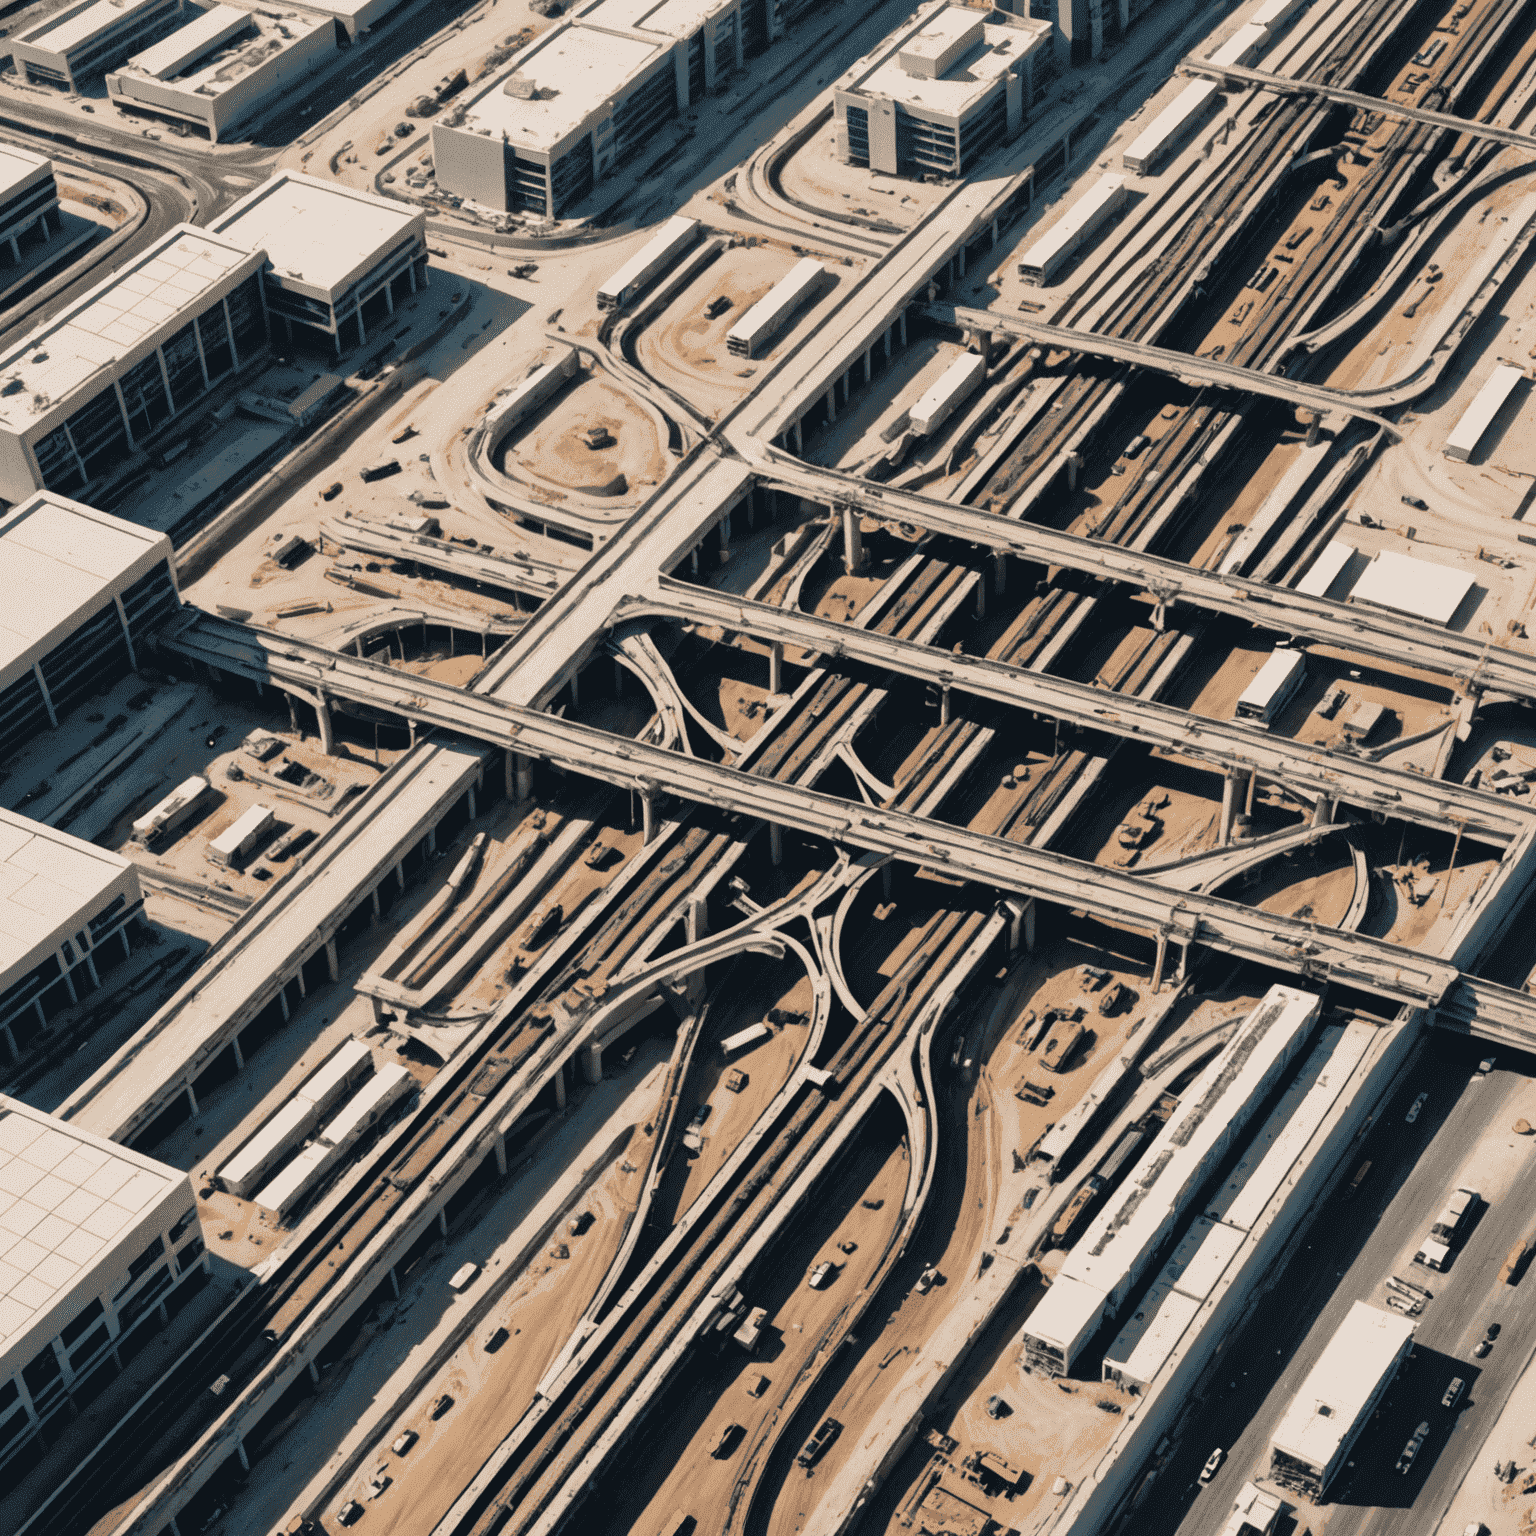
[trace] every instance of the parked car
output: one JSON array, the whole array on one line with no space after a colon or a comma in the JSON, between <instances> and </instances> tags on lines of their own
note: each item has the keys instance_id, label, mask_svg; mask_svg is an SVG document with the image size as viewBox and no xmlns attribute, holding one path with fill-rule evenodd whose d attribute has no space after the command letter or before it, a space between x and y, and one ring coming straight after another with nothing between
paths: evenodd
<instances>
[{"instance_id":1,"label":"parked car","mask_svg":"<svg viewBox=\"0 0 1536 1536\"><path fill-rule=\"evenodd\" d=\"M1420 511L1428 511L1428 504L1420 497L1405 494L1400 497L1403 504Z\"/></svg>"},{"instance_id":2,"label":"parked car","mask_svg":"<svg viewBox=\"0 0 1536 1536\"><path fill-rule=\"evenodd\" d=\"M1464 1389L1465 1384L1463 1378L1455 1377L1449 1383L1442 1397L1442 1407L1448 1409L1454 1408L1459 1400Z\"/></svg>"},{"instance_id":3,"label":"parked car","mask_svg":"<svg viewBox=\"0 0 1536 1536\"><path fill-rule=\"evenodd\" d=\"M439 1419L450 1410L454 1403L454 1399L451 1394L443 1393L433 1402L431 1410L431 1418L435 1420Z\"/></svg>"},{"instance_id":4,"label":"parked car","mask_svg":"<svg viewBox=\"0 0 1536 1536\"><path fill-rule=\"evenodd\" d=\"M1411 1124L1415 1122L1428 1096L1427 1091L1417 1096L1405 1117L1405 1122Z\"/></svg>"},{"instance_id":5,"label":"parked car","mask_svg":"<svg viewBox=\"0 0 1536 1536\"><path fill-rule=\"evenodd\" d=\"M823 1261L810 1272L807 1282L809 1288L818 1290L826 1287L835 1276L835 1265L830 1261Z\"/></svg>"},{"instance_id":6,"label":"parked car","mask_svg":"<svg viewBox=\"0 0 1536 1536\"><path fill-rule=\"evenodd\" d=\"M408 1429L403 1432L392 1442L391 1449L397 1456L404 1456L417 1441L419 1437L416 1431Z\"/></svg>"},{"instance_id":7,"label":"parked car","mask_svg":"<svg viewBox=\"0 0 1536 1536\"><path fill-rule=\"evenodd\" d=\"M1210 1454L1199 1475L1199 1481L1202 1485L1210 1483L1221 1467L1225 1458L1225 1452L1223 1448L1218 1447Z\"/></svg>"}]
</instances>

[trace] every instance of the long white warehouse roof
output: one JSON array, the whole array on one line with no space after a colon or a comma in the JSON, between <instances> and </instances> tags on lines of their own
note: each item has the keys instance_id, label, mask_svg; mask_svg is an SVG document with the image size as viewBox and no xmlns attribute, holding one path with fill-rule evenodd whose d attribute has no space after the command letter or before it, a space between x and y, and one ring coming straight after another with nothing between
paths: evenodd
<instances>
[{"instance_id":1,"label":"long white warehouse roof","mask_svg":"<svg viewBox=\"0 0 1536 1536\"><path fill-rule=\"evenodd\" d=\"M1029 246L1020 258L1020 265L1048 268L1062 249L1076 240L1084 230L1097 224L1104 216L1107 208L1118 203L1124 196L1126 178L1118 174L1106 174L1100 176L1093 186L1071 206L1064 216Z\"/></svg>"},{"instance_id":2,"label":"long white warehouse roof","mask_svg":"<svg viewBox=\"0 0 1536 1536\"><path fill-rule=\"evenodd\" d=\"M1415 1326L1408 1318L1357 1301L1314 1365L1275 1431L1273 1446L1309 1467L1327 1468L1341 1442L1349 1433L1384 1375L1393 1365Z\"/></svg>"},{"instance_id":3,"label":"long white warehouse roof","mask_svg":"<svg viewBox=\"0 0 1536 1536\"><path fill-rule=\"evenodd\" d=\"M1442 625L1447 624L1473 585L1473 576L1455 568L1416 559L1394 551L1381 551L1349 592L1349 600L1382 607Z\"/></svg>"},{"instance_id":4,"label":"long white warehouse roof","mask_svg":"<svg viewBox=\"0 0 1536 1536\"><path fill-rule=\"evenodd\" d=\"M1216 81L1201 79L1190 83L1160 112L1123 153L1122 160L1128 169L1137 170L1145 163L1155 158L1169 140L1179 135L1191 118L1205 111L1220 90Z\"/></svg>"}]
</instances>

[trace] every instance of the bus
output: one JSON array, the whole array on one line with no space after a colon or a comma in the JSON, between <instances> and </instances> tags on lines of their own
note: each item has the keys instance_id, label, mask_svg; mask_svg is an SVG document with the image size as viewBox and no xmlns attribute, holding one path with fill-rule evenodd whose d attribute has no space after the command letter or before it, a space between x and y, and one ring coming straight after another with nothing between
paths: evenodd
<instances>
[{"instance_id":1,"label":"bus","mask_svg":"<svg viewBox=\"0 0 1536 1536\"><path fill-rule=\"evenodd\" d=\"M1237 702L1235 718L1266 730L1304 682L1307 674L1306 657L1303 652L1289 647L1276 647Z\"/></svg>"},{"instance_id":2,"label":"bus","mask_svg":"<svg viewBox=\"0 0 1536 1536\"><path fill-rule=\"evenodd\" d=\"M210 791L210 784L201 776L193 776L187 779L132 824L132 840L141 846L150 847L170 837L198 811Z\"/></svg>"}]
</instances>

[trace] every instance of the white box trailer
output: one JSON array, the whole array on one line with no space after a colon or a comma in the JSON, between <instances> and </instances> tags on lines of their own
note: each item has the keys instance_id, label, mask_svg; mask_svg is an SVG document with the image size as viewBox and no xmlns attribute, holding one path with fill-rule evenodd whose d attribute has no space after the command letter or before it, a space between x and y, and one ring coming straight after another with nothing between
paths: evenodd
<instances>
[{"instance_id":1,"label":"white box trailer","mask_svg":"<svg viewBox=\"0 0 1536 1536\"><path fill-rule=\"evenodd\" d=\"M374 1065L372 1051L364 1041L351 1036L302 1085L296 1097L306 1098L315 1106L317 1119L326 1115L364 1080L372 1074Z\"/></svg>"},{"instance_id":2,"label":"white box trailer","mask_svg":"<svg viewBox=\"0 0 1536 1536\"><path fill-rule=\"evenodd\" d=\"M283 1219L316 1189L330 1167L340 1157L334 1149L320 1142L311 1142L254 1196L255 1203Z\"/></svg>"},{"instance_id":3,"label":"white box trailer","mask_svg":"<svg viewBox=\"0 0 1536 1536\"><path fill-rule=\"evenodd\" d=\"M1234 718L1266 729L1302 684L1307 674L1306 653L1286 647L1277 647L1239 698Z\"/></svg>"},{"instance_id":4,"label":"white box trailer","mask_svg":"<svg viewBox=\"0 0 1536 1536\"><path fill-rule=\"evenodd\" d=\"M132 823L132 841L143 846L148 846L157 840L170 835L187 822L202 805L210 792L209 782L203 777L195 775L185 780L147 812Z\"/></svg>"},{"instance_id":5,"label":"white box trailer","mask_svg":"<svg viewBox=\"0 0 1536 1536\"><path fill-rule=\"evenodd\" d=\"M1260 57L1270 41L1270 34L1265 26L1250 22L1241 27L1220 47L1208 57L1208 63L1218 67L1234 66L1249 67Z\"/></svg>"},{"instance_id":6,"label":"white box trailer","mask_svg":"<svg viewBox=\"0 0 1536 1536\"><path fill-rule=\"evenodd\" d=\"M758 1022L721 1040L721 1054L728 1060L753 1047L769 1038L772 1032L770 1026L764 1022Z\"/></svg>"},{"instance_id":7,"label":"white box trailer","mask_svg":"<svg viewBox=\"0 0 1536 1536\"><path fill-rule=\"evenodd\" d=\"M1032 244L1024 253L1019 262L1019 274L1028 282L1042 286L1050 283L1073 254L1123 207L1127 194L1125 177L1117 174L1107 174L1100 177L1091 189L1074 204L1061 219Z\"/></svg>"},{"instance_id":8,"label":"white box trailer","mask_svg":"<svg viewBox=\"0 0 1536 1536\"><path fill-rule=\"evenodd\" d=\"M698 220L679 215L668 220L659 233L597 289L597 301L599 310L611 311L623 308L698 240L702 227Z\"/></svg>"},{"instance_id":9,"label":"white box trailer","mask_svg":"<svg viewBox=\"0 0 1536 1536\"><path fill-rule=\"evenodd\" d=\"M320 1114L308 1099L295 1096L272 1116L261 1128L218 1172L217 1183L227 1192L243 1199L249 1198L268 1181L269 1176L309 1135L320 1119Z\"/></svg>"},{"instance_id":10,"label":"white box trailer","mask_svg":"<svg viewBox=\"0 0 1536 1536\"><path fill-rule=\"evenodd\" d=\"M257 805L249 808L223 833L209 845L206 856L210 862L225 867L236 866L276 824L275 813L268 807Z\"/></svg>"},{"instance_id":11,"label":"white box trailer","mask_svg":"<svg viewBox=\"0 0 1536 1536\"><path fill-rule=\"evenodd\" d=\"M826 273L824 266L812 258L803 258L761 299L749 309L727 334L727 347L731 355L751 358L777 335L791 317L821 285Z\"/></svg>"},{"instance_id":12,"label":"white box trailer","mask_svg":"<svg viewBox=\"0 0 1536 1536\"><path fill-rule=\"evenodd\" d=\"M1446 442L1444 453L1447 458L1458 461L1467 461L1476 452L1478 445L1525 375L1521 368L1504 365L1497 368L1461 417Z\"/></svg>"},{"instance_id":13,"label":"white box trailer","mask_svg":"<svg viewBox=\"0 0 1536 1536\"><path fill-rule=\"evenodd\" d=\"M392 1108L415 1087L415 1078L401 1063L387 1063L341 1109L321 1130L319 1139L342 1156Z\"/></svg>"},{"instance_id":14,"label":"white box trailer","mask_svg":"<svg viewBox=\"0 0 1536 1536\"><path fill-rule=\"evenodd\" d=\"M1218 83L1202 79L1191 82L1163 109L1122 154L1122 164L1126 170L1136 175L1146 175L1154 172L1159 163L1183 144L1208 116L1220 93Z\"/></svg>"},{"instance_id":15,"label":"white box trailer","mask_svg":"<svg viewBox=\"0 0 1536 1536\"><path fill-rule=\"evenodd\" d=\"M955 360L912 408L909 420L913 430L926 436L937 430L983 381L987 369L986 359L979 354L967 353Z\"/></svg>"}]
</instances>

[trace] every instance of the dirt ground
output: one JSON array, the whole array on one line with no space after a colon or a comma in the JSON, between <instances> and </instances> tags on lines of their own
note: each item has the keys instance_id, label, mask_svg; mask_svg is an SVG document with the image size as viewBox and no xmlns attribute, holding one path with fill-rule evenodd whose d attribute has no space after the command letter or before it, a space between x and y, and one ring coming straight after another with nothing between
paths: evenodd
<instances>
[{"instance_id":1,"label":"dirt ground","mask_svg":"<svg viewBox=\"0 0 1536 1536\"><path fill-rule=\"evenodd\" d=\"M950 186L880 173L863 166L842 163L835 154L835 125L830 121L783 163L778 182L784 194L797 202L834 213L879 221L906 229L916 224L949 193Z\"/></svg>"},{"instance_id":2,"label":"dirt ground","mask_svg":"<svg viewBox=\"0 0 1536 1536\"><path fill-rule=\"evenodd\" d=\"M825 282L813 304L798 311L777 334L769 348L754 360L733 356L727 351L727 335L734 325L789 272L799 258L782 246L743 244L726 249L636 338L636 351L644 370L717 418L748 393L751 380L799 333L813 313L821 309L838 289L837 280ZM719 296L730 300L730 306L712 320L703 311Z\"/></svg>"},{"instance_id":3,"label":"dirt ground","mask_svg":"<svg viewBox=\"0 0 1536 1536\"><path fill-rule=\"evenodd\" d=\"M640 497L668 473L664 442L658 441L654 423L633 398L600 375L579 374L577 380L551 400L529 421L521 424L504 448L508 471L569 489L595 492L622 474L628 489L615 498ZM587 434L604 430L614 441L601 449L588 446Z\"/></svg>"}]
</instances>

